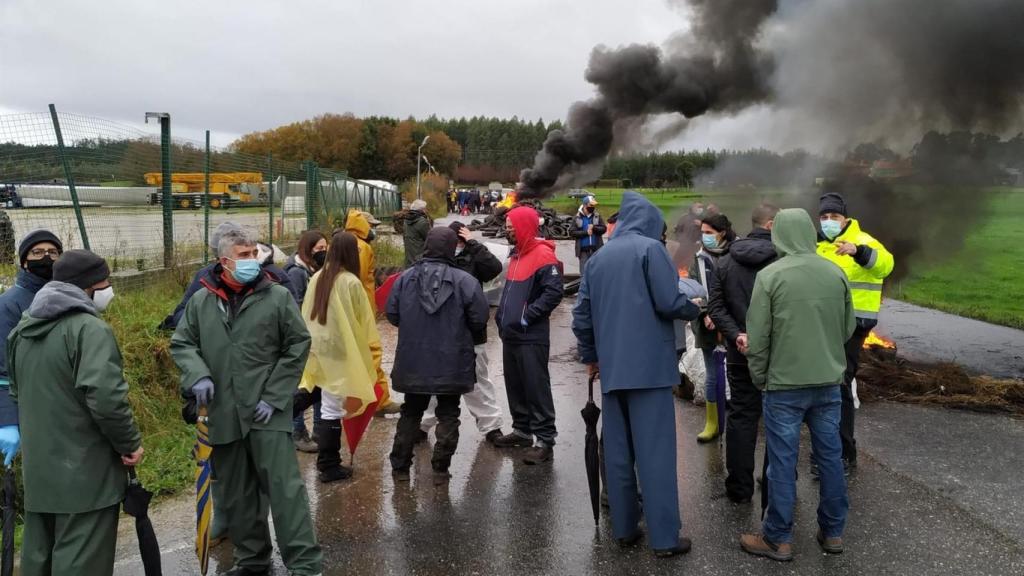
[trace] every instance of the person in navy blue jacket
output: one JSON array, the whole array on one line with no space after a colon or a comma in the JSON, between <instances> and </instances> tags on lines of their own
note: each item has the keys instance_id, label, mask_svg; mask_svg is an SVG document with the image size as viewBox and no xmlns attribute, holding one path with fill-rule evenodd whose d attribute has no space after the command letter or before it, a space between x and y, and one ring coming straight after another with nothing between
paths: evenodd
<instances>
[{"instance_id":1,"label":"person in navy blue jacket","mask_svg":"<svg viewBox=\"0 0 1024 576\"><path fill-rule=\"evenodd\" d=\"M27 233L19 245L18 253L21 268L17 275L15 284L0 295L0 337L4 345L0 345L0 450L4 457L4 465L9 467L20 447L20 433L17 407L9 396L9 385L7 365L6 344L7 337L20 320L33 301L36 294L52 277L52 266L64 250L59 238L49 230L39 229Z\"/></svg>"},{"instance_id":2,"label":"person in navy blue jacket","mask_svg":"<svg viewBox=\"0 0 1024 576\"><path fill-rule=\"evenodd\" d=\"M584 273L573 314L573 330L577 338L581 359L588 367L588 374L600 373L602 391L604 462L613 533L622 545L635 545L642 535L639 526L640 512L637 476L643 496L643 507L651 547L660 558L690 551L690 539L680 537L681 526L678 501L675 414L672 388L679 381L672 320L693 320L701 310L679 290L677 270L664 244L666 226L660 211L641 194L626 191L613 239L591 257Z\"/></svg>"},{"instance_id":3,"label":"person in navy blue jacket","mask_svg":"<svg viewBox=\"0 0 1024 576\"><path fill-rule=\"evenodd\" d=\"M500 447L528 447L523 462L534 464L551 460L557 432L548 365L550 349L550 331L549 316L562 300L563 290L561 263L556 259L553 242L537 238L540 214L531 206L520 206L508 212L506 222L510 227L509 241L516 245L509 262L506 281L496 315L496 321L503 344L503 359L506 390L513 423L513 432L494 440L494 445Z\"/></svg>"}]
</instances>

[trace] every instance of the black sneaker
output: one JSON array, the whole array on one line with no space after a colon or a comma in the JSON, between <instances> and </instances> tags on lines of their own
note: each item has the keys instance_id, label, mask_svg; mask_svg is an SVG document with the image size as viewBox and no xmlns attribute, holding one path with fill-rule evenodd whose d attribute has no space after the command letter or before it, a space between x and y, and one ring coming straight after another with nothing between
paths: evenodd
<instances>
[{"instance_id":1,"label":"black sneaker","mask_svg":"<svg viewBox=\"0 0 1024 576\"><path fill-rule=\"evenodd\" d=\"M513 432L499 437L493 440L492 444L497 447L502 448L509 448L518 447L527 448L532 447L534 443L531 438L527 438Z\"/></svg>"},{"instance_id":2,"label":"black sneaker","mask_svg":"<svg viewBox=\"0 0 1024 576\"><path fill-rule=\"evenodd\" d=\"M436 468L433 472L433 485L438 486L444 485L448 483L452 476L449 471L445 470L436 470Z\"/></svg>"},{"instance_id":3,"label":"black sneaker","mask_svg":"<svg viewBox=\"0 0 1024 576\"><path fill-rule=\"evenodd\" d=\"M416 445L424 443L428 440L428 433L420 428L414 438L414 444Z\"/></svg>"},{"instance_id":4,"label":"black sneaker","mask_svg":"<svg viewBox=\"0 0 1024 576\"><path fill-rule=\"evenodd\" d=\"M401 469L392 469L392 475L394 482L410 482L410 472L409 468L403 468Z\"/></svg>"},{"instance_id":5,"label":"black sneaker","mask_svg":"<svg viewBox=\"0 0 1024 576\"><path fill-rule=\"evenodd\" d=\"M680 538L679 543L676 547L667 549L655 549L654 553L657 558L667 558L678 555L686 554L692 549L692 541L688 538Z\"/></svg>"},{"instance_id":6,"label":"black sneaker","mask_svg":"<svg viewBox=\"0 0 1024 576\"><path fill-rule=\"evenodd\" d=\"M227 576L269 576L270 572L270 567L262 568L238 567L227 573Z\"/></svg>"},{"instance_id":7,"label":"black sneaker","mask_svg":"<svg viewBox=\"0 0 1024 576\"><path fill-rule=\"evenodd\" d=\"M529 465L534 465L549 461L553 456L553 448L546 446L536 446L526 450L523 458L523 462Z\"/></svg>"},{"instance_id":8,"label":"black sneaker","mask_svg":"<svg viewBox=\"0 0 1024 576\"><path fill-rule=\"evenodd\" d=\"M496 429L489 432L485 435L485 440L492 445L496 445L496 441L503 436L503 435L500 429Z\"/></svg>"},{"instance_id":9,"label":"black sneaker","mask_svg":"<svg viewBox=\"0 0 1024 576\"><path fill-rule=\"evenodd\" d=\"M353 468L338 464L340 465L337 466L319 473L319 479L321 483L328 483L350 479L353 474Z\"/></svg>"}]
</instances>

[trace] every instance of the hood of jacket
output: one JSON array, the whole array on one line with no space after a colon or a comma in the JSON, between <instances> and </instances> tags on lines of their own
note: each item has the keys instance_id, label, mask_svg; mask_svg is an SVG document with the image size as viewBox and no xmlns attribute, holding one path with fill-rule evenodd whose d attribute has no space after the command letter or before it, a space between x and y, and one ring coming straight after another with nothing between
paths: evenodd
<instances>
[{"instance_id":1,"label":"hood of jacket","mask_svg":"<svg viewBox=\"0 0 1024 576\"><path fill-rule=\"evenodd\" d=\"M782 209L775 218L771 236L773 244L780 257L792 255L814 254L816 250L816 230L807 212L802 209Z\"/></svg>"},{"instance_id":2,"label":"hood of jacket","mask_svg":"<svg viewBox=\"0 0 1024 576\"><path fill-rule=\"evenodd\" d=\"M28 311L28 317L20 331L21 335L28 338L36 338L44 336L56 325L55 321L68 314L78 312L82 312L98 316L98 312L91 298L80 288L68 283L56 281L50 281L37 293Z\"/></svg>"},{"instance_id":3,"label":"hood of jacket","mask_svg":"<svg viewBox=\"0 0 1024 576\"><path fill-rule=\"evenodd\" d=\"M616 237L632 233L636 233L660 242L664 231L665 223L661 211L642 195L633 191L625 191L615 230Z\"/></svg>"},{"instance_id":4,"label":"hood of jacket","mask_svg":"<svg viewBox=\"0 0 1024 576\"><path fill-rule=\"evenodd\" d=\"M758 268L769 263L778 256L772 241L772 233L764 228L756 228L745 238L741 238L732 242L730 246L730 254L736 262L747 267Z\"/></svg>"},{"instance_id":5,"label":"hood of jacket","mask_svg":"<svg viewBox=\"0 0 1024 576\"><path fill-rule=\"evenodd\" d=\"M353 234L358 238L365 241L368 237L371 228L369 222L362 211L353 208L349 210L345 225L345 230ZM418 212L410 212L407 218L412 221L414 214L423 214Z\"/></svg>"},{"instance_id":6,"label":"hood of jacket","mask_svg":"<svg viewBox=\"0 0 1024 576\"><path fill-rule=\"evenodd\" d=\"M282 270L287 274L292 268L298 268L304 271L310 276L313 272L299 257L297 253L288 257Z\"/></svg>"},{"instance_id":7,"label":"hood of jacket","mask_svg":"<svg viewBox=\"0 0 1024 576\"><path fill-rule=\"evenodd\" d=\"M443 260L431 258L424 258L415 265L415 276L417 280L419 303L428 314L435 314L455 293L454 279L449 263Z\"/></svg>"},{"instance_id":8,"label":"hood of jacket","mask_svg":"<svg viewBox=\"0 0 1024 576\"><path fill-rule=\"evenodd\" d=\"M529 253L537 246L546 243L554 249L554 243L537 238L539 227L540 216L535 209L529 206L520 206L508 212L506 219L512 227L516 240L516 252L521 257Z\"/></svg>"},{"instance_id":9,"label":"hood of jacket","mask_svg":"<svg viewBox=\"0 0 1024 576\"><path fill-rule=\"evenodd\" d=\"M417 210L408 210L406 217L406 223L414 223L418 220L428 218L424 212Z\"/></svg>"},{"instance_id":10,"label":"hood of jacket","mask_svg":"<svg viewBox=\"0 0 1024 576\"><path fill-rule=\"evenodd\" d=\"M450 265L455 265L455 252L458 241L458 236L451 228L445 227L435 227L430 230L427 235L423 254L423 258L442 261Z\"/></svg>"}]
</instances>

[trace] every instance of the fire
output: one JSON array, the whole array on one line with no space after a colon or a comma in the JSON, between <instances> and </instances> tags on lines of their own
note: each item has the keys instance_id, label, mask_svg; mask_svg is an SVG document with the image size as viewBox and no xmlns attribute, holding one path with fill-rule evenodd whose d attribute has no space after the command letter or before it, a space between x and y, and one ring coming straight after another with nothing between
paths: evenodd
<instances>
[{"instance_id":1,"label":"fire","mask_svg":"<svg viewBox=\"0 0 1024 576\"><path fill-rule=\"evenodd\" d=\"M877 348L896 349L895 343L891 340L878 335L875 331L871 331L865 340L863 346L865 349L874 347Z\"/></svg>"},{"instance_id":2,"label":"fire","mask_svg":"<svg viewBox=\"0 0 1024 576\"><path fill-rule=\"evenodd\" d=\"M507 209L512 207L516 203L517 195L515 191L511 191L506 194L504 199L495 205L497 207L502 207Z\"/></svg>"}]
</instances>

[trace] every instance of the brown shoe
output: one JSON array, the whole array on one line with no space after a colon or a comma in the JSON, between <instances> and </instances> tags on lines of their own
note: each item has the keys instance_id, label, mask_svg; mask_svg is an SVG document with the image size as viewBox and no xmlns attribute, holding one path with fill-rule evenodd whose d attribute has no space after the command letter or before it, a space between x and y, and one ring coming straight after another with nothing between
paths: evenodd
<instances>
[{"instance_id":1,"label":"brown shoe","mask_svg":"<svg viewBox=\"0 0 1024 576\"><path fill-rule=\"evenodd\" d=\"M842 537L835 537L825 538L820 528L815 536L820 548L826 553L831 554L842 554L844 550L843 545Z\"/></svg>"},{"instance_id":2,"label":"brown shoe","mask_svg":"<svg viewBox=\"0 0 1024 576\"><path fill-rule=\"evenodd\" d=\"M787 562L793 560L792 548L790 544L786 543L775 544L768 541L760 534L746 534L741 536L740 543L743 550L752 555L763 556L781 562Z\"/></svg>"}]
</instances>

